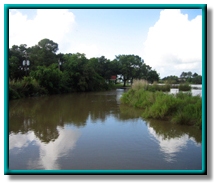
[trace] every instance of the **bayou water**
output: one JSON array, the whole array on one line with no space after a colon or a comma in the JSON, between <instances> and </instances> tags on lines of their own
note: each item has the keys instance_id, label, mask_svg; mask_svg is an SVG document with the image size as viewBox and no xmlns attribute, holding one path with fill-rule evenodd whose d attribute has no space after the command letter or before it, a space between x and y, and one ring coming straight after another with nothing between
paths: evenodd
<instances>
[{"instance_id":1,"label":"bayou water","mask_svg":"<svg viewBox=\"0 0 214 183\"><path fill-rule=\"evenodd\" d=\"M145 120L140 117L141 110L130 108L121 104L119 99L124 91L123 89L118 89L113 91L85 93L77 93L62 95L57 95L16 100L9 102L9 169L18 170L81 170L147 170L200 170L202 167L202 143L201 131L191 126L185 126L173 125L166 121L150 120Z\"/></svg>"}]
</instances>

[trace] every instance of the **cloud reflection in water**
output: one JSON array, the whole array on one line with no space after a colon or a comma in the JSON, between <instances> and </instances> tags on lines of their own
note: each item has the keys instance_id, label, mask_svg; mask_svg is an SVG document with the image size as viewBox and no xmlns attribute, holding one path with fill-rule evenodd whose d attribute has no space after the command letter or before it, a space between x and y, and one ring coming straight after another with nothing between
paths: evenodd
<instances>
[{"instance_id":1,"label":"cloud reflection in water","mask_svg":"<svg viewBox=\"0 0 214 183\"><path fill-rule=\"evenodd\" d=\"M11 150L15 148L22 149L29 148L29 145L32 143L37 146L38 146L39 150L39 159L33 160L32 162L32 159L28 160L27 165L28 163L28 167L35 167L36 170L39 166L43 169L60 169L60 167L57 162L58 158L63 157L65 157L69 152L70 151L75 148L75 145L77 141L80 136L80 131L69 128L65 128L57 127L58 133L59 131L59 136L55 141L51 141L47 144L42 142L35 136L34 132L31 131L26 134L12 134L10 135L9 146L9 150ZM19 151L14 152L19 154Z\"/></svg>"},{"instance_id":2,"label":"cloud reflection in water","mask_svg":"<svg viewBox=\"0 0 214 183\"><path fill-rule=\"evenodd\" d=\"M153 128L148 125L148 130L151 135L156 139L160 147L160 151L164 153L165 158L164 159L168 162L172 162L176 161L176 153L178 153L182 151L186 146L187 148L187 144L189 140L193 141L196 145L198 145L197 144L194 139L195 138L190 138L189 135L185 134L179 137L169 138L164 137L164 135L158 134L156 132Z\"/></svg>"}]
</instances>

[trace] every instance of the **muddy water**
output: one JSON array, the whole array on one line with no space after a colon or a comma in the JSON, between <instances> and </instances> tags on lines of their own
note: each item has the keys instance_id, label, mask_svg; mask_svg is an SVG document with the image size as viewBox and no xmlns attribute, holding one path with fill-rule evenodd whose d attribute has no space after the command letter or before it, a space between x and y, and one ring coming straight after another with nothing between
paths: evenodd
<instances>
[{"instance_id":1,"label":"muddy water","mask_svg":"<svg viewBox=\"0 0 214 183\"><path fill-rule=\"evenodd\" d=\"M177 169L184 170L189 169L194 170L202 168L202 160L201 131L192 127L184 126L176 126L164 121L154 121L150 120L146 121L139 117L141 111L121 105L119 99L124 91L119 89L114 91L89 93L83 93L51 96L17 100L9 102L9 169L42 169L60 170L73 169L77 170L88 169L109 170L118 169L137 169L148 170Z\"/></svg>"}]
</instances>

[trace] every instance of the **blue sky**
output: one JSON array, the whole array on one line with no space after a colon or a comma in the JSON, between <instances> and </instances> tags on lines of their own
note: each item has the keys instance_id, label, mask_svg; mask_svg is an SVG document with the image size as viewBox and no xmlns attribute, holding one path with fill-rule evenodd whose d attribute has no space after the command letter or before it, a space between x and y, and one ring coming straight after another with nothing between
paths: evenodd
<instances>
[{"instance_id":1,"label":"blue sky","mask_svg":"<svg viewBox=\"0 0 214 183\"><path fill-rule=\"evenodd\" d=\"M49 9L42 9L38 10L34 9L19 9L15 10L10 10L9 17L9 46L15 45L26 44L30 47L38 43L41 39L46 38L50 39L59 44L59 52L64 53L85 53L87 58L103 56L111 60L115 59L115 55L126 54L133 54L138 55L149 65L159 73L161 78L170 75L175 75L180 76L181 72L186 72L191 71L202 75L202 41L202 22L201 17L202 11L199 9L185 9L181 10L177 9L98 9L63 9L59 10Z\"/></svg>"}]
</instances>

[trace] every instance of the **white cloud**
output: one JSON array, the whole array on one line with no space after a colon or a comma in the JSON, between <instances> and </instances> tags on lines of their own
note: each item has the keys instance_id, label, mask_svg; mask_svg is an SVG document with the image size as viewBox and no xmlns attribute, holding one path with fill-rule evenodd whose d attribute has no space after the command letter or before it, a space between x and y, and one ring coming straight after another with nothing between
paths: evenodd
<instances>
[{"instance_id":1,"label":"white cloud","mask_svg":"<svg viewBox=\"0 0 214 183\"><path fill-rule=\"evenodd\" d=\"M63 9L38 9L36 16L32 19L28 19L27 17L17 10L10 10L9 13L9 48L13 45L27 44L28 47L32 46L36 44L41 40L45 38L50 39L59 44L59 50L66 49L66 47L69 47L69 41L67 37L68 33L72 30L75 24L75 17L73 13L67 10Z\"/></svg>"},{"instance_id":2,"label":"white cloud","mask_svg":"<svg viewBox=\"0 0 214 183\"><path fill-rule=\"evenodd\" d=\"M159 19L152 28L150 27L146 40L144 44L144 57L145 63L149 65L159 73L162 78L169 75L175 75L179 76L184 71L189 71L196 72L201 75L202 55L202 17L198 16L194 19L190 21L187 14L185 15L181 13L179 9L168 9L161 11Z\"/></svg>"},{"instance_id":3,"label":"white cloud","mask_svg":"<svg viewBox=\"0 0 214 183\"><path fill-rule=\"evenodd\" d=\"M84 53L88 59L92 58L93 57L98 57L102 55L99 54L99 50L96 44L89 44L91 43L87 44L85 43L81 43L79 44L75 47L72 49L74 53L80 52L78 53Z\"/></svg>"}]
</instances>

